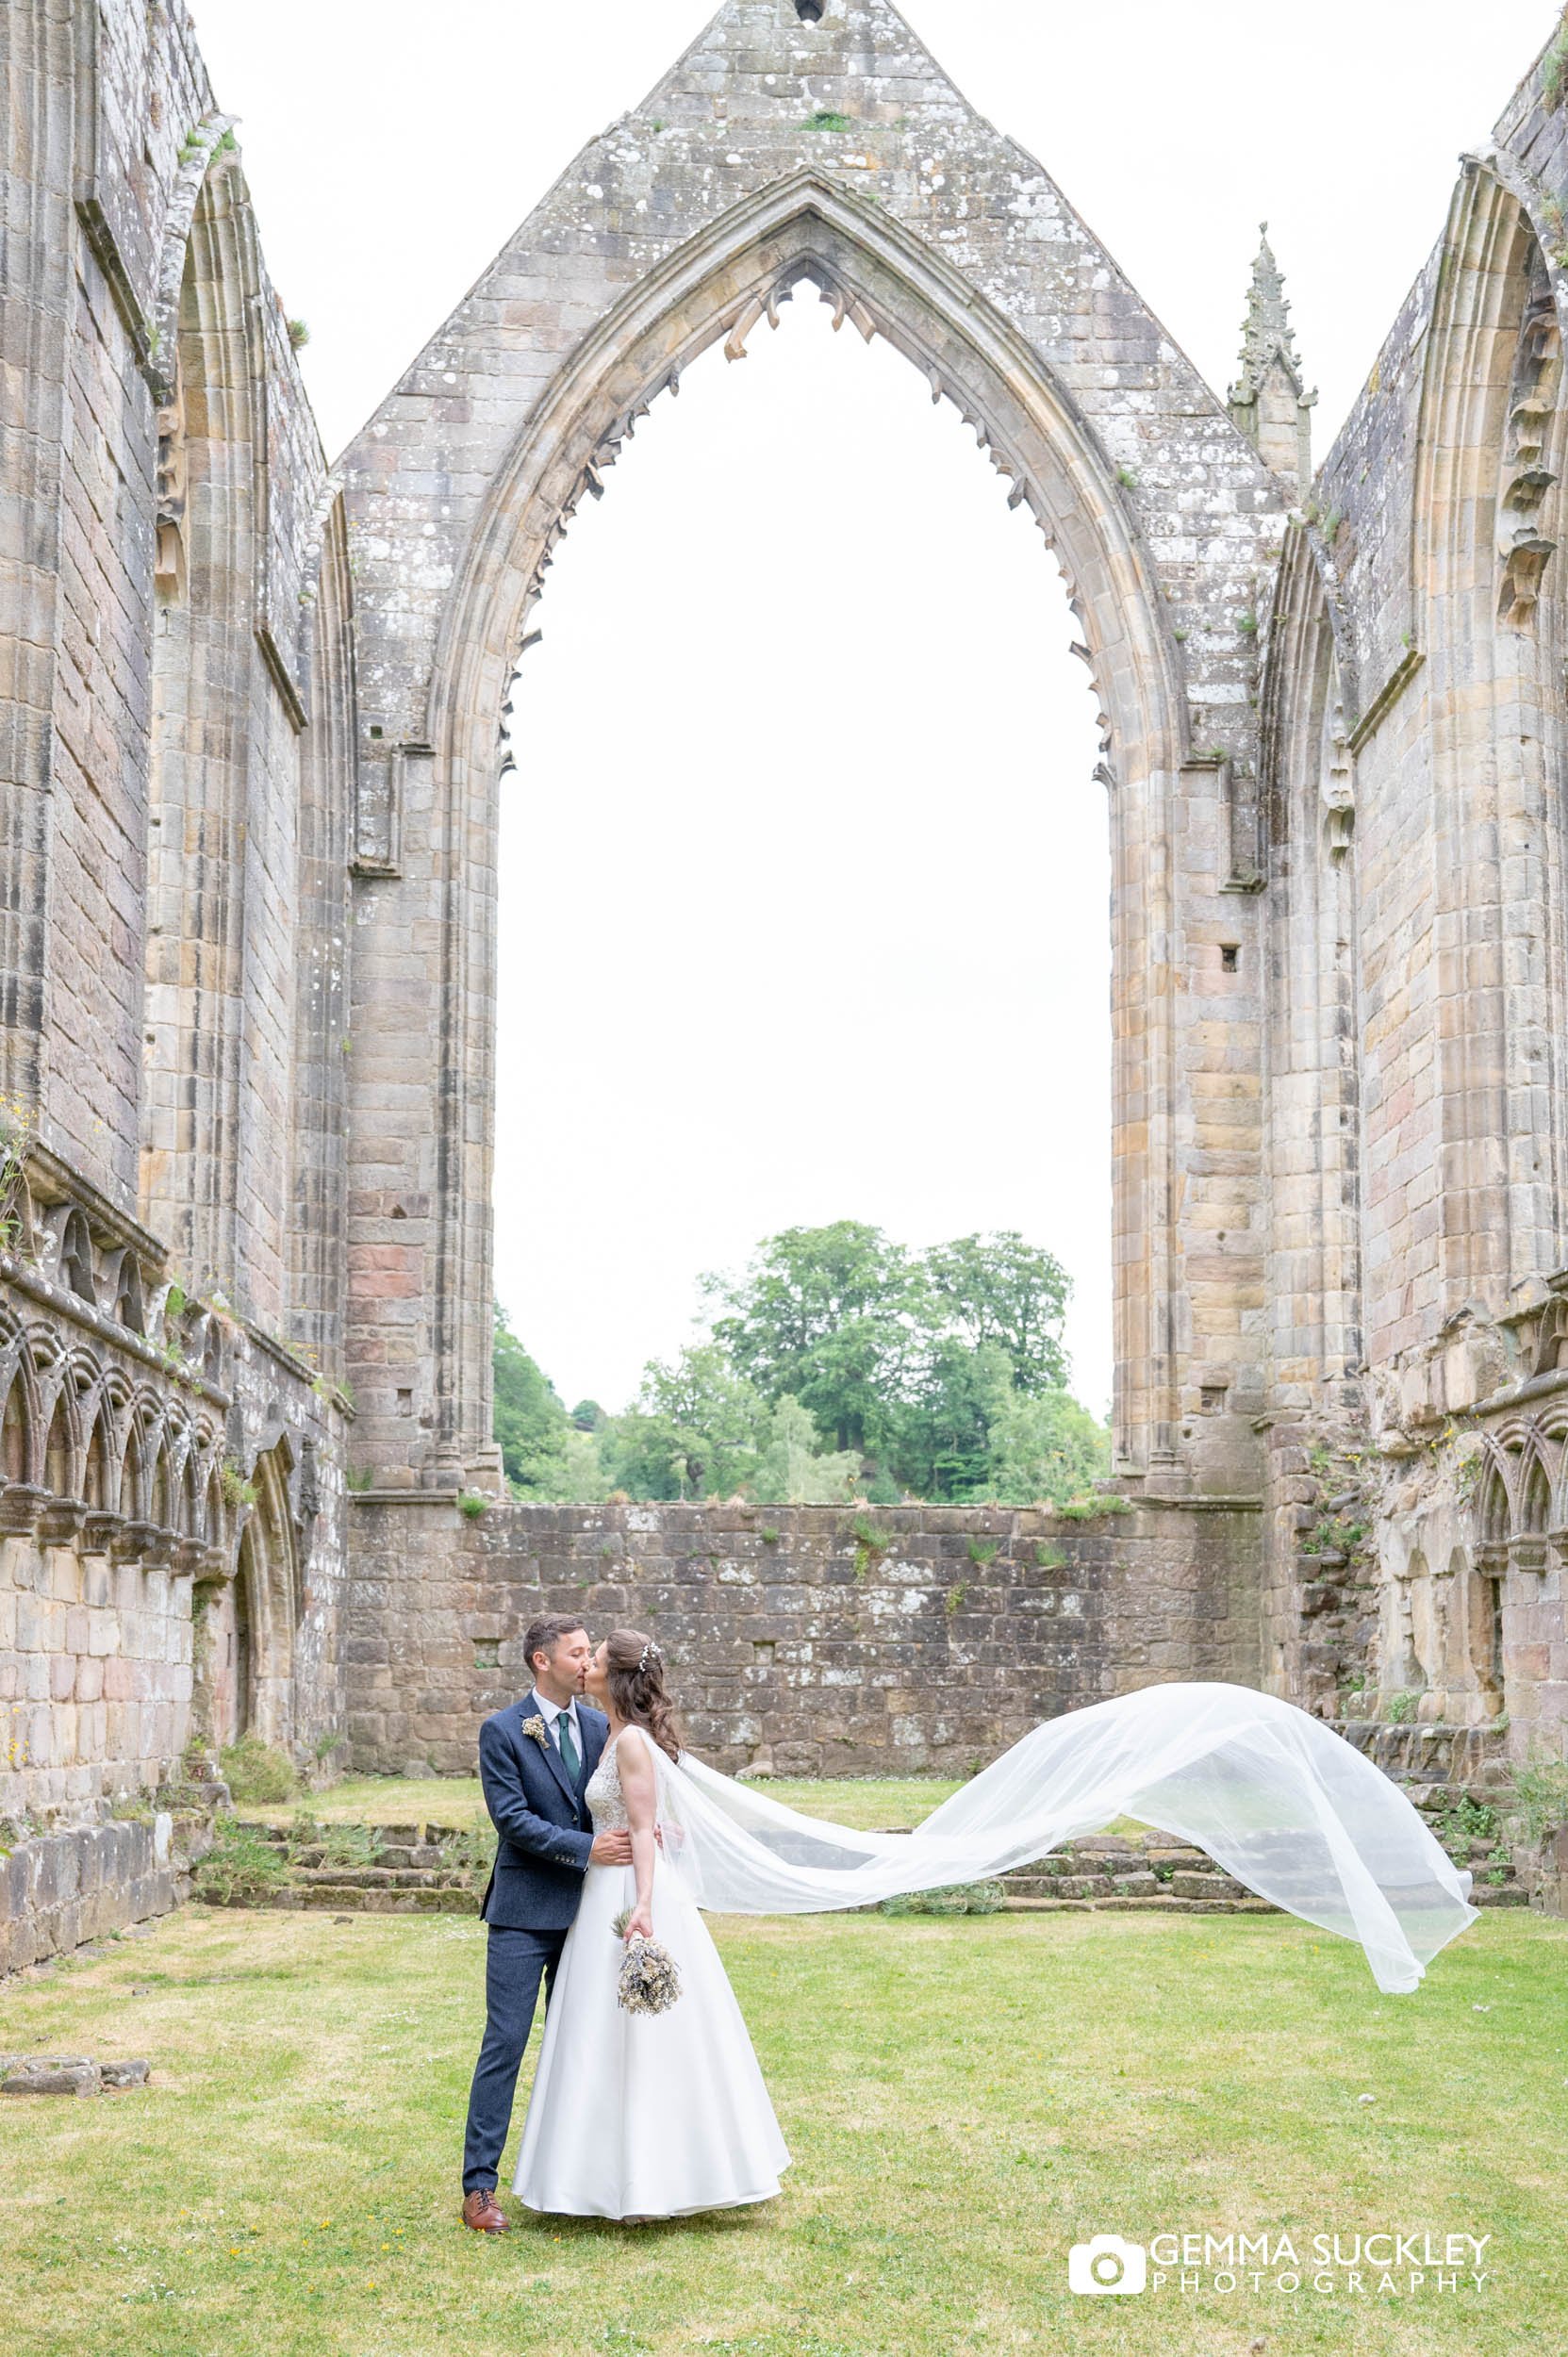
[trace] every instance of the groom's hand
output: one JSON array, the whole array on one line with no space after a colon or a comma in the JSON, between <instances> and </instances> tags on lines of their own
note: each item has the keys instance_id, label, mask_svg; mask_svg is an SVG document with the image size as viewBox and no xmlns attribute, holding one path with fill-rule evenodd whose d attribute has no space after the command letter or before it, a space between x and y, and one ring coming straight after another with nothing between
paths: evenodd
<instances>
[{"instance_id":1,"label":"groom's hand","mask_svg":"<svg viewBox=\"0 0 1568 2357\"><path fill-rule=\"evenodd\" d=\"M595 1835L590 1853L590 1864L602 1866L630 1866L633 1862L632 1839L629 1830L605 1830Z\"/></svg>"}]
</instances>

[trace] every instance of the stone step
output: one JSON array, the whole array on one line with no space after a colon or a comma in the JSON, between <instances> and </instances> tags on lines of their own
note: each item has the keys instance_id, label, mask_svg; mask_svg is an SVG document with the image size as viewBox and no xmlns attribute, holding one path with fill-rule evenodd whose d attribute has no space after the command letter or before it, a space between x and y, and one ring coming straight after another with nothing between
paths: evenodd
<instances>
[{"instance_id":1,"label":"stone step","mask_svg":"<svg viewBox=\"0 0 1568 2357\"><path fill-rule=\"evenodd\" d=\"M468 1887L470 1877L457 1872L427 1869L373 1867L302 1866L295 1867L290 1879L300 1886L326 1886L338 1887L418 1889L435 1887Z\"/></svg>"},{"instance_id":2,"label":"stone step","mask_svg":"<svg viewBox=\"0 0 1568 2357\"><path fill-rule=\"evenodd\" d=\"M327 1910L345 1913L393 1914L426 1913L478 1914L480 1893L469 1888L431 1886L416 1888L367 1888L353 1885L319 1883L306 1886L287 1885L247 1904L287 1910Z\"/></svg>"},{"instance_id":3,"label":"stone step","mask_svg":"<svg viewBox=\"0 0 1568 2357\"><path fill-rule=\"evenodd\" d=\"M1239 1899L1226 1898L1198 1900L1170 1896L1103 1896L1092 1900L1039 1897L1010 1897L1003 1904L1003 1912L1025 1914L1061 1912L1134 1912L1153 1915L1271 1914L1279 1912L1267 1902L1249 1895Z\"/></svg>"},{"instance_id":4,"label":"stone step","mask_svg":"<svg viewBox=\"0 0 1568 2357\"><path fill-rule=\"evenodd\" d=\"M1132 1868L1129 1871L1094 1875L1048 1874L1032 1869L1015 1871L1004 1878L1003 1887L1007 1893L1017 1896L1094 1898L1114 1894L1156 1896L1165 1885L1150 1871Z\"/></svg>"}]
</instances>

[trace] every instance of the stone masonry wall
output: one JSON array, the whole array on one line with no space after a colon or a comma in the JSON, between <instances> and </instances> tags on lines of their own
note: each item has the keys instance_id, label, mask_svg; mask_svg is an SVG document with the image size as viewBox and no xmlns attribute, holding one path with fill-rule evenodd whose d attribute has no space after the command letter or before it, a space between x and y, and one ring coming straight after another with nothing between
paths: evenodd
<instances>
[{"instance_id":1,"label":"stone masonry wall","mask_svg":"<svg viewBox=\"0 0 1568 2357\"><path fill-rule=\"evenodd\" d=\"M690 1742L716 1765L801 1774L957 1773L991 1757L1045 1717L1165 1678L1255 1680L1255 1513L1150 1508L1080 1524L1035 1510L909 1507L859 1514L846 1508L712 1506L496 1507L469 1522L451 1504L386 1492L355 1499L347 1680L353 1764L362 1771L472 1772L480 1720L527 1689L522 1632L540 1611L579 1611L596 1637L617 1624L646 1628L661 1638Z\"/></svg>"}]
</instances>

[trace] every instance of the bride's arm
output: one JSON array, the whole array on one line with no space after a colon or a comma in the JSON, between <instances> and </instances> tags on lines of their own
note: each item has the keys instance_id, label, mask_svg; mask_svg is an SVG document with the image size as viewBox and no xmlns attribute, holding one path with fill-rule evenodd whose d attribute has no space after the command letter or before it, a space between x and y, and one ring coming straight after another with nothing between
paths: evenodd
<instances>
[{"instance_id":1,"label":"bride's arm","mask_svg":"<svg viewBox=\"0 0 1568 2357\"><path fill-rule=\"evenodd\" d=\"M652 1937L652 1899L655 1854L655 1826L657 1804L657 1777L649 1744L640 1729L627 1729L619 1740L617 1764L631 1831L633 1861L636 1876L636 1899L627 1925L627 1938L636 1934Z\"/></svg>"}]
</instances>

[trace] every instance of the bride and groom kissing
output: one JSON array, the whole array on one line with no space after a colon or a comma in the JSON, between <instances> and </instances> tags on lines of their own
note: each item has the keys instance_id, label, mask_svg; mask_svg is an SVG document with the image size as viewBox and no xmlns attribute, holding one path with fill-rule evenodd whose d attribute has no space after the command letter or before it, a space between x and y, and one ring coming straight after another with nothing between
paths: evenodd
<instances>
[{"instance_id":1,"label":"bride and groom kissing","mask_svg":"<svg viewBox=\"0 0 1568 2357\"><path fill-rule=\"evenodd\" d=\"M1433 1956L1477 1920L1468 1876L1448 1858L1404 1792L1325 1722L1279 1697L1227 1683L1162 1683L1044 1720L906 1834L867 1833L797 1813L755 1787L724 1777L680 1748L659 1644L637 1631L616 1630L595 1649L578 1620L539 1618L524 1636L533 1690L481 1728L480 1774L499 1849L481 1913L487 1927L487 2029L471 2088L465 2151L463 2221L479 2233L507 2230L495 2190L519 2073L543 1982L548 2011L514 2185L529 2211L637 2222L769 2200L789 2160L739 2009L701 1912L824 1913L1001 1874L1124 1817L1194 1841L1257 1895L1361 1947L1381 1989L1414 1992Z\"/></svg>"},{"instance_id":2,"label":"bride and groom kissing","mask_svg":"<svg viewBox=\"0 0 1568 2357\"><path fill-rule=\"evenodd\" d=\"M734 1995L694 1899L665 1855L660 1769L681 1757L659 1645L637 1631L616 1630L595 1649L582 1624L562 1615L536 1620L523 1639L534 1689L483 1723L479 1743L483 1794L500 1839L481 1914L487 1927L487 2026L470 2092L464 2156L464 2224L488 2234L508 2230L495 2191L519 2075L543 1981L547 2016L513 2189L529 2211L637 2222L770 2200L789 2161ZM628 1942L655 1939L680 1973L681 2001L653 2016L624 2009L619 1992Z\"/></svg>"}]
</instances>

